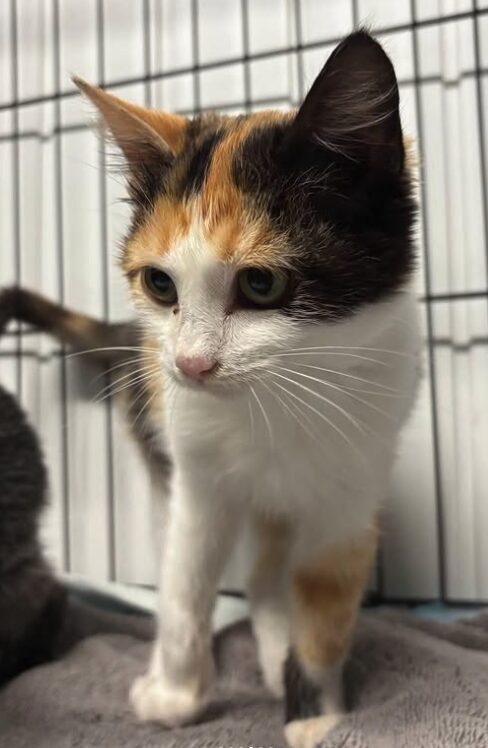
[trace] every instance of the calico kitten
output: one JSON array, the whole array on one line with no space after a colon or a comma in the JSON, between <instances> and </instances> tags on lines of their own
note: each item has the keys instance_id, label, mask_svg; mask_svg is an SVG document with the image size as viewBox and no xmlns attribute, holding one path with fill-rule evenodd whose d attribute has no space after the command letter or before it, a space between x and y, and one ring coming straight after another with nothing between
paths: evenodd
<instances>
[{"instance_id":1,"label":"calico kitten","mask_svg":"<svg viewBox=\"0 0 488 748\"><path fill-rule=\"evenodd\" d=\"M350 35L332 54L296 113L264 112L233 118L209 113L193 120L132 105L78 79L74 82L99 111L104 127L125 156L133 216L121 260L146 339L157 352L159 367L152 380L152 393L160 405L159 440L172 462L169 517L162 557L159 632L147 673L132 686L131 699L139 718L174 726L196 719L206 707L213 672L210 620L220 573L245 518L251 516L260 548L249 590L263 676L274 693L287 692L286 738L292 747L314 746L343 713L342 670L376 549L378 515L387 493L398 433L413 404L418 376L419 339L414 299L407 286L414 262L412 227L415 210L398 109L398 89L393 67L379 44L363 31Z\"/></svg>"}]
</instances>

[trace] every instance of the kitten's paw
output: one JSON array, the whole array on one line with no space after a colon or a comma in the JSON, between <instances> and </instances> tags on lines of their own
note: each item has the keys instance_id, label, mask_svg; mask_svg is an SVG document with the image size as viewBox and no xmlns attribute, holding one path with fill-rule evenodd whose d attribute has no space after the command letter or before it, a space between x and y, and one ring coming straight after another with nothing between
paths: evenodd
<instances>
[{"instance_id":1,"label":"kitten's paw","mask_svg":"<svg viewBox=\"0 0 488 748\"><path fill-rule=\"evenodd\" d=\"M197 690L181 686L171 686L162 679L150 674L147 674L136 679L130 691L130 700L139 720L146 722L158 722L168 727L176 727L191 723L202 713L208 703L205 694L201 694Z\"/></svg>"},{"instance_id":2,"label":"kitten's paw","mask_svg":"<svg viewBox=\"0 0 488 748\"><path fill-rule=\"evenodd\" d=\"M285 726L285 735L289 748L314 748L323 741L327 735L340 721L343 715L337 714L331 714L303 720L296 720L289 723Z\"/></svg>"}]
</instances>

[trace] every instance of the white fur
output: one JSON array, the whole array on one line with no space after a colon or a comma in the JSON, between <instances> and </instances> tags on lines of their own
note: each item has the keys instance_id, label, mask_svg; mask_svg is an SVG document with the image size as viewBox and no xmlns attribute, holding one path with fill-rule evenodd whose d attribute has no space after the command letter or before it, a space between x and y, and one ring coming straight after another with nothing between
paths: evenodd
<instances>
[{"instance_id":1,"label":"white fur","mask_svg":"<svg viewBox=\"0 0 488 748\"><path fill-rule=\"evenodd\" d=\"M295 322L276 311L229 311L236 269L218 261L197 225L190 236L161 259L160 266L173 277L178 290L179 314L144 301L139 312L160 341L167 416L161 430L174 463L169 524L162 561L160 630L148 682L137 687L133 699L139 716L171 724L182 721L181 692L190 720L204 700L211 675L210 618L220 572L234 542L244 513L255 512L290 521L295 531L287 562L291 566L336 543L350 539L370 527L386 496L398 433L411 408L418 378L419 337L413 296L405 289L383 302L364 307L349 318L336 323L310 324ZM173 364L178 354L216 356L221 367L211 383L189 386ZM284 585L270 586L277 592L269 604L256 605L256 630L262 653L270 651L270 627L287 616ZM287 640L287 632L276 632L276 646L263 663L267 679L275 691ZM329 350L284 355L296 348L311 348L319 346L336 346ZM175 689L174 716L171 712L168 690ZM289 738L292 745L307 745L304 741ZM282 377L292 377L300 384L292 385ZM324 367L328 372L308 367Z\"/></svg>"},{"instance_id":2,"label":"white fur","mask_svg":"<svg viewBox=\"0 0 488 748\"><path fill-rule=\"evenodd\" d=\"M285 730L285 735L289 748L316 748L324 741L328 734L341 720L341 715L331 714L303 720L296 720L286 725Z\"/></svg>"},{"instance_id":3,"label":"white fur","mask_svg":"<svg viewBox=\"0 0 488 748\"><path fill-rule=\"evenodd\" d=\"M266 570L262 569L258 578L253 578L249 588L249 596L251 607L254 634L257 641L259 658L264 680L268 688L275 696L280 697L284 694L283 666L288 652L290 641L288 593L288 570L287 559L283 558L278 566Z\"/></svg>"}]
</instances>

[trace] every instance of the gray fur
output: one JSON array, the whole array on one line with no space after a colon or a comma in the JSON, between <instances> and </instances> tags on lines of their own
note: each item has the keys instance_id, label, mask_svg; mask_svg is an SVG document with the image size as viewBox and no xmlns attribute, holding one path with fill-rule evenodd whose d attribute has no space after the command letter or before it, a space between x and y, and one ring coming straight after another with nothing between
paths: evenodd
<instances>
[{"instance_id":1,"label":"gray fur","mask_svg":"<svg viewBox=\"0 0 488 748\"><path fill-rule=\"evenodd\" d=\"M73 598L55 576L44 556L39 538L39 521L46 502L48 478L38 437L15 399L0 386L0 687L26 669L57 658L65 653L78 641L96 633L126 631L126 624L117 617Z\"/></svg>"},{"instance_id":2,"label":"gray fur","mask_svg":"<svg viewBox=\"0 0 488 748\"><path fill-rule=\"evenodd\" d=\"M39 443L35 433L14 398L0 387L0 683L24 669L53 656L53 646L66 603L65 592L56 580L42 554L38 534L39 517L46 501L47 475Z\"/></svg>"}]
</instances>

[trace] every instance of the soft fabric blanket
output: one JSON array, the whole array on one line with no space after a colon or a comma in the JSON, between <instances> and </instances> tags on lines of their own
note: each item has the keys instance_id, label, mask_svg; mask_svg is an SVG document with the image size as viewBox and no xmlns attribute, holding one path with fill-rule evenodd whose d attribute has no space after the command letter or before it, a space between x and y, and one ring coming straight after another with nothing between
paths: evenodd
<instances>
[{"instance_id":1,"label":"soft fabric blanket","mask_svg":"<svg viewBox=\"0 0 488 748\"><path fill-rule=\"evenodd\" d=\"M128 707L127 694L132 679L143 670L148 658L151 624L147 620L121 615L111 617L111 623L119 632L92 635L75 645L61 660L25 672L0 691L0 748L175 748L259 748L284 748L281 704L273 700L261 684L254 645L248 623L237 624L220 633L214 641L219 675L209 710L200 724L170 731L155 725L138 725ZM324 739L323 748L413 748L488 747L488 613L465 622L443 624L392 613L364 612L345 679L352 712Z\"/></svg>"}]
</instances>

